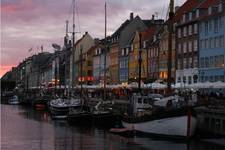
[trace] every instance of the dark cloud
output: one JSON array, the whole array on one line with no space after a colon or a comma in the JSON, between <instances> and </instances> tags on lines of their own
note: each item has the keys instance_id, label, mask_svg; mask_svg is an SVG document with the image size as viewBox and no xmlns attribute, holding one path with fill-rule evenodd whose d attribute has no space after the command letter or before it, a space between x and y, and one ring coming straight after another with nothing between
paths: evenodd
<instances>
[{"instance_id":1,"label":"dark cloud","mask_svg":"<svg viewBox=\"0 0 225 150\"><path fill-rule=\"evenodd\" d=\"M1 0L1 19L2 23L1 30L1 34L2 38L1 43L1 65L8 65L6 64L14 65L18 64L21 60L28 56L28 49L32 47L35 49L43 45L46 50L51 51L51 43L62 43L65 32L65 22L68 18L70 22L69 30L71 31L72 10L71 9L72 0ZM164 17L163 10L165 14L167 8L168 2L164 0L76 0L76 6L79 17L76 14L76 30L82 33L87 31L95 38L104 38L104 3L107 2L107 18L108 22L107 27L108 28L107 33L108 35L112 33L127 19L129 19L129 14L132 10L136 16L137 14L142 18L150 18L153 13L158 12L159 17ZM179 0L181 4L185 0ZM82 34L77 36L78 38L83 35Z\"/></svg>"}]
</instances>

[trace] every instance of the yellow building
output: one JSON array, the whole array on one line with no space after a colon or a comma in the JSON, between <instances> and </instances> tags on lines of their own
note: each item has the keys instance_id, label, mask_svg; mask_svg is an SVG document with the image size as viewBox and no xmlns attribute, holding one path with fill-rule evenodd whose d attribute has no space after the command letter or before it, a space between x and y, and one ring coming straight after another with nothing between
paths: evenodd
<instances>
[{"instance_id":1,"label":"yellow building","mask_svg":"<svg viewBox=\"0 0 225 150\"><path fill-rule=\"evenodd\" d=\"M131 49L129 55L129 81L138 81L139 73L139 56L140 42L139 32L142 35L144 35L136 30L132 43L131 44ZM141 71L141 76L142 80L146 80L147 76L147 58L146 45L144 39L140 41L143 41L142 42L141 56L142 58Z\"/></svg>"}]
</instances>

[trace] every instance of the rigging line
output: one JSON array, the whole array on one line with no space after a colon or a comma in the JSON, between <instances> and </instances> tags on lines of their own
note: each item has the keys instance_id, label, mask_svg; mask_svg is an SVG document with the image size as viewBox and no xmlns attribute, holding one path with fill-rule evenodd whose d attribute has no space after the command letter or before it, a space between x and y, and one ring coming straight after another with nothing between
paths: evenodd
<instances>
[{"instance_id":1,"label":"rigging line","mask_svg":"<svg viewBox=\"0 0 225 150\"><path fill-rule=\"evenodd\" d=\"M76 10L75 8L76 12L77 20L78 28L78 32L81 32L80 23L79 12L78 8L78 4L74 6L76 6ZM77 1L77 3L78 3L78 2Z\"/></svg>"},{"instance_id":2,"label":"rigging line","mask_svg":"<svg viewBox=\"0 0 225 150\"><path fill-rule=\"evenodd\" d=\"M73 0L69 8L67 20L69 20L71 16L72 12L73 2Z\"/></svg>"},{"instance_id":3,"label":"rigging line","mask_svg":"<svg viewBox=\"0 0 225 150\"><path fill-rule=\"evenodd\" d=\"M161 20L163 17L165 7L166 3L165 5L166 1L164 0L162 1L164 1L163 8L161 12Z\"/></svg>"}]
</instances>

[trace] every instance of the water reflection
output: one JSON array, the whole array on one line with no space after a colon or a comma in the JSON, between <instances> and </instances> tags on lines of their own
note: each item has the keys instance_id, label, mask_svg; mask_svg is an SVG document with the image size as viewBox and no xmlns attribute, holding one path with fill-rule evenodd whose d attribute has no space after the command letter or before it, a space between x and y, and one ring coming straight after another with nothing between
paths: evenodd
<instances>
[{"instance_id":1,"label":"water reflection","mask_svg":"<svg viewBox=\"0 0 225 150\"><path fill-rule=\"evenodd\" d=\"M98 149L96 150L105 149L109 150L126 149L139 149L162 150L170 149L177 150L209 150L214 149L221 150L225 148L211 144L205 143L198 141L192 141L188 144L182 141L168 141L160 139L154 139L146 137L139 137L130 138L117 135L111 134L106 129L98 128L78 127L70 126L66 121L60 120L62 121L51 120L48 112L44 111L37 111L32 109L28 107L5 105L1 105L1 145L2 149L7 150L22 150L26 149L39 150L74 150L79 149L83 150L90 149Z\"/></svg>"}]
</instances>

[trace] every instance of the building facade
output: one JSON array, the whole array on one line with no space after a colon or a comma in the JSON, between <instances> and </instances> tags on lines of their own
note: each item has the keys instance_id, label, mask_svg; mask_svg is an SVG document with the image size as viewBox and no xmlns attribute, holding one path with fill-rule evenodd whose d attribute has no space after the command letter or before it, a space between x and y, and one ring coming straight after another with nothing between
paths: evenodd
<instances>
[{"instance_id":1,"label":"building facade","mask_svg":"<svg viewBox=\"0 0 225 150\"><path fill-rule=\"evenodd\" d=\"M177 11L177 16L175 13L176 37L176 52L177 64L176 77L176 83L182 83L183 85L195 83L198 81L198 57L199 53L198 48L198 23L199 15L200 13L198 9L196 9L198 6L203 1L195 1L187 0Z\"/></svg>"},{"instance_id":2,"label":"building facade","mask_svg":"<svg viewBox=\"0 0 225 150\"><path fill-rule=\"evenodd\" d=\"M224 60L225 54L225 37L224 39L225 33L225 2L218 0L216 0L210 3L210 1L206 0L206 2L201 5L198 9L203 13L199 22L199 44L200 42L199 49L199 81L202 82L208 82L225 81L225 58Z\"/></svg>"}]
</instances>

